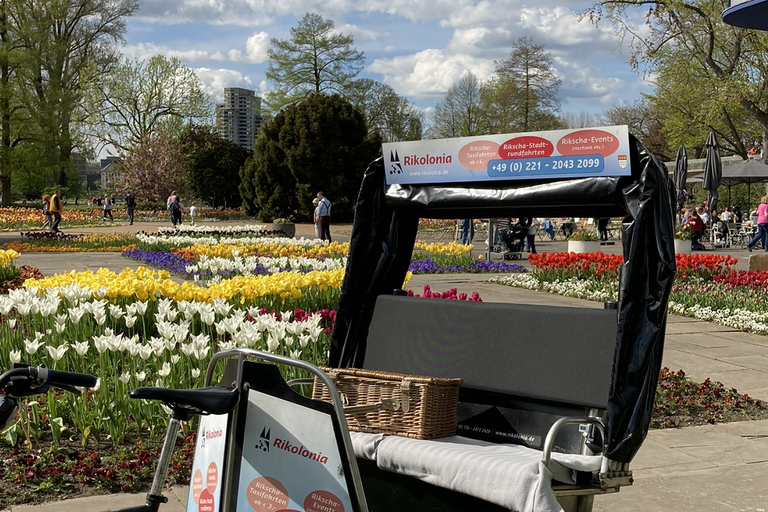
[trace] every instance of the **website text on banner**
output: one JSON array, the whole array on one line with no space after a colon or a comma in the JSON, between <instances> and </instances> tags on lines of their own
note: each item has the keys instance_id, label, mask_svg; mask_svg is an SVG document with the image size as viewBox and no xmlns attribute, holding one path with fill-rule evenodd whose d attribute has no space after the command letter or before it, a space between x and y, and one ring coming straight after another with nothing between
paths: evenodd
<instances>
[{"instance_id":1,"label":"website text on banner","mask_svg":"<svg viewBox=\"0 0 768 512\"><path fill-rule=\"evenodd\" d=\"M386 143L382 146L387 174L387 184L409 184L442 183L557 178L630 175L628 127L624 125L571 130L559 130L418 141Z\"/></svg>"}]
</instances>

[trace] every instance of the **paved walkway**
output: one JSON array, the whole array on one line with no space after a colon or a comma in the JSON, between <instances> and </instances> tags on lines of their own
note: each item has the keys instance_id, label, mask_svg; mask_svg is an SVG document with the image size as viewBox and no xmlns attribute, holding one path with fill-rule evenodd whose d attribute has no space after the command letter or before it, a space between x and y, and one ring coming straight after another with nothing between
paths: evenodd
<instances>
[{"instance_id":1,"label":"paved walkway","mask_svg":"<svg viewBox=\"0 0 768 512\"><path fill-rule=\"evenodd\" d=\"M768 420L651 431L632 464L636 483L616 494L596 497L594 510L600 512L693 512L768 511ZM708 377L755 397L768 400L768 338L688 318L669 316L663 364L674 370L682 369L693 379L702 380ZM513 302L554 305L577 305L581 307L603 307L597 303L488 283L488 275L472 274L415 275L408 287L419 292L427 283L437 292L456 287L460 293L477 291L485 302ZM119 269L134 263L114 253L90 254L76 253L38 254L23 254L18 263L35 265L46 275L63 271L106 268ZM44 505L15 507L16 512L95 512L143 503L143 495L118 494L57 502ZM186 488L173 488L167 494L171 500L161 509L167 512L186 511ZM348 240L349 226L334 226L331 231L342 241ZM544 242L539 250L565 250L564 242ZM312 226L298 225L297 236L311 236ZM128 227L156 231L156 225ZM0 244L13 236L0 233ZM732 255L747 256L746 251L737 251ZM618 252L621 245L609 246ZM738 267L747 268L741 261ZM98 228L111 231L115 228Z\"/></svg>"}]
</instances>

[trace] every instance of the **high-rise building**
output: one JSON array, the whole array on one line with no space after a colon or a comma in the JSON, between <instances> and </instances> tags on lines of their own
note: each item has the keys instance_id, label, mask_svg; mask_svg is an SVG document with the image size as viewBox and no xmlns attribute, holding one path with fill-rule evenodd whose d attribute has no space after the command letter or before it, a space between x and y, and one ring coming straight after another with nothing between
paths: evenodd
<instances>
[{"instance_id":1,"label":"high-rise building","mask_svg":"<svg viewBox=\"0 0 768 512\"><path fill-rule=\"evenodd\" d=\"M255 91L239 88L224 88L224 103L216 104L217 128L219 133L222 137L243 147L250 150L254 149L254 142L262 121L261 110L261 99L255 95Z\"/></svg>"}]
</instances>

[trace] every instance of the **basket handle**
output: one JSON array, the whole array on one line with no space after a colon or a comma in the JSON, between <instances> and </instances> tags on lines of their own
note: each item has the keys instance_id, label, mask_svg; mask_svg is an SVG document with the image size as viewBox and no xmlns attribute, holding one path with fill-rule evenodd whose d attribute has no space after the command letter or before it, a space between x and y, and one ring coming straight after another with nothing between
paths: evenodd
<instances>
[{"instance_id":1,"label":"basket handle","mask_svg":"<svg viewBox=\"0 0 768 512\"><path fill-rule=\"evenodd\" d=\"M400 410L401 403L397 400L388 399L384 399L379 402L373 404L344 407L344 414L359 414L383 410L390 411L396 411ZM342 399L346 401L344 396Z\"/></svg>"},{"instance_id":2,"label":"basket handle","mask_svg":"<svg viewBox=\"0 0 768 512\"><path fill-rule=\"evenodd\" d=\"M343 409L345 414L361 414L371 412L376 412L381 410L397 412L401 410L405 413L408 413L410 409L409 404L409 395L411 384L409 379L405 378L400 382L401 400L393 399L384 399L373 404L350 406L345 406L350 403L348 399L344 394L340 392L340 397L345 405ZM336 384L338 376L338 372L328 372L330 379Z\"/></svg>"}]
</instances>

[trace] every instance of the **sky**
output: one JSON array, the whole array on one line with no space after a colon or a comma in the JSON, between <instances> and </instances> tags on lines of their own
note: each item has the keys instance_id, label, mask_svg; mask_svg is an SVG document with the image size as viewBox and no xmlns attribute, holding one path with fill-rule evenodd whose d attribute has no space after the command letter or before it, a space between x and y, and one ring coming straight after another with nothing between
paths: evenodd
<instances>
[{"instance_id":1,"label":"sky","mask_svg":"<svg viewBox=\"0 0 768 512\"><path fill-rule=\"evenodd\" d=\"M137 13L127 20L126 46L121 50L127 58L147 59L156 54L177 57L196 72L212 102L222 102L224 87L240 87L255 90L258 96L270 90L270 84L266 81L267 53L271 38L290 40L290 31L308 11L334 21L336 31L354 36L354 47L365 54L365 67L359 78L368 77L386 84L428 113L467 69L484 81L492 75L495 61L507 59L515 41L528 36L552 56L555 68L562 81L560 92L562 113L599 115L613 105L633 103L651 89L641 74L629 68L629 52L619 46L614 27L603 21L597 26L576 16L590 4L560 0L152 0L143 0Z\"/></svg>"}]
</instances>

